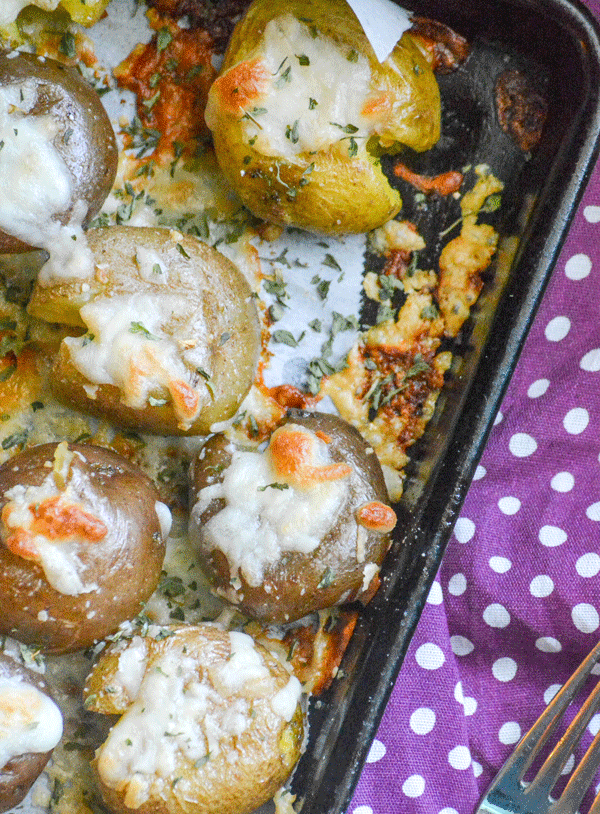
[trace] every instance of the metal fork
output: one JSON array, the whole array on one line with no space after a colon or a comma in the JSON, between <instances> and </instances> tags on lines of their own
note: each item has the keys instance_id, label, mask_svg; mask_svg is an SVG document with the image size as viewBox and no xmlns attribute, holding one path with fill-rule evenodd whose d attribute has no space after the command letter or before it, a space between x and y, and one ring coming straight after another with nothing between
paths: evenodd
<instances>
[{"instance_id":1,"label":"metal fork","mask_svg":"<svg viewBox=\"0 0 600 814\"><path fill-rule=\"evenodd\" d=\"M564 790L558 799L553 799L550 795L564 767L580 740L591 718L600 707L600 682L595 686L571 724L560 739L533 779L527 783L523 781L523 777L555 729L563 714L582 687L595 665L600 659L600 642L556 695L536 722L521 740L513 753L501 769L474 814L575 814L593 781L600 764L600 732L596 735L581 761L573 772ZM589 810L589 814L600 814L600 792Z\"/></svg>"}]
</instances>

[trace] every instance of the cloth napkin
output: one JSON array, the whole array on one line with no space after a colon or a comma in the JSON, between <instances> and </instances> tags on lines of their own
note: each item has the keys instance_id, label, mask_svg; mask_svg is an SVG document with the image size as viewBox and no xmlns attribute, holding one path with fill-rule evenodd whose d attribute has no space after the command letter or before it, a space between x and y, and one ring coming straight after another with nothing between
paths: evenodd
<instances>
[{"instance_id":1,"label":"cloth napkin","mask_svg":"<svg viewBox=\"0 0 600 814\"><path fill-rule=\"evenodd\" d=\"M471 814L501 765L556 692L600 638L600 169L597 165L582 200L459 517L347 814ZM584 743L586 747L600 727L600 714L590 722ZM588 0L587 6L600 17L600 1ZM565 782L574 764L571 759L565 768Z\"/></svg>"}]
</instances>

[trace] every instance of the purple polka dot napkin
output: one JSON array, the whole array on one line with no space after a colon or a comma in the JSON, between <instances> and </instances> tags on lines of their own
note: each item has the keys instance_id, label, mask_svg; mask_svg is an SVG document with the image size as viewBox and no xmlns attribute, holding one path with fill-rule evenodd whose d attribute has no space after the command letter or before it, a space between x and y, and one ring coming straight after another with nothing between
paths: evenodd
<instances>
[{"instance_id":1,"label":"purple polka dot napkin","mask_svg":"<svg viewBox=\"0 0 600 814\"><path fill-rule=\"evenodd\" d=\"M600 164L595 170L574 221L471 486L347 814L471 814L497 771L558 689L600 638ZM591 720L584 743L589 744L600 726L600 714ZM600 0L588 0L587 5L600 17ZM565 781L574 765L571 759L564 769Z\"/></svg>"}]
</instances>

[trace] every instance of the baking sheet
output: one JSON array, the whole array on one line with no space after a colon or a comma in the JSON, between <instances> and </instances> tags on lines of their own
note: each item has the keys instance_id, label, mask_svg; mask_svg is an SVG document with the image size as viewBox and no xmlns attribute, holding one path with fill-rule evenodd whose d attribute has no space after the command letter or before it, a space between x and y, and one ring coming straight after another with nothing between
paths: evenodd
<instances>
[{"instance_id":1,"label":"baking sheet","mask_svg":"<svg viewBox=\"0 0 600 814\"><path fill-rule=\"evenodd\" d=\"M384 566L383 586L361 617L342 665L344 676L312 708L310 745L295 774L293 788L303 799L302 814L339 814L346 810L388 698L399 671L425 601L504 392L599 149L600 48L598 23L580 3L561 0L433 1L404 3L418 14L447 23L473 43L472 55L460 71L440 79L444 111L444 126L441 144L422 157L415 157L414 169L429 174L454 168L454 162L485 160L506 183L500 248L462 344L461 354L422 441L413 449L414 465L398 510L406 523ZM540 145L533 156L517 155L497 123L491 90L497 72L511 65L527 71L543 88L549 104L547 123ZM408 190L402 188L409 217L415 214L417 226L427 234L427 225L419 221L418 206L411 211ZM442 210L441 219L452 217Z\"/></svg>"}]
</instances>

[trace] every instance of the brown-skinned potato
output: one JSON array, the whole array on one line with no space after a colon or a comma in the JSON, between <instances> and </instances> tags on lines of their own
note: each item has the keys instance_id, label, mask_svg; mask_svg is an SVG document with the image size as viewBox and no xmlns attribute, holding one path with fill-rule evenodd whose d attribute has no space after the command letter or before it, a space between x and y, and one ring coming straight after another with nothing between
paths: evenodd
<instances>
[{"instance_id":1,"label":"brown-skinned potato","mask_svg":"<svg viewBox=\"0 0 600 814\"><path fill-rule=\"evenodd\" d=\"M134 617L154 590L160 577L165 548L161 523L164 517L156 488L149 478L126 459L110 450L86 444L68 444L64 442L33 447L8 460L0 469L0 599L4 609L0 619L0 633L40 647L48 653L61 653L85 648L115 631L121 622ZM65 550L68 560L59 560L57 568L48 557ZM66 565L77 573L70 577ZM44 560L43 551L50 552Z\"/></svg>"},{"instance_id":2,"label":"brown-skinned potato","mask_svg":"<svg viewBox=\"0 0 600 814\"><path fill-rule=\"evenodd\" d=\"M227 633L213 624L163 627L160 638L136 637L129 643L122 642L101 656L87 680L84 693L88 710L110 715L121 715L104 744L98 749L93 765L105 805L114 814L129 814L133 808L139 814L249 814L271 798L286 781L299 757L303 736L303 713L298 702L300 685L270 653L243 633ZM147 766L152 760L150 728L161 740L155 746L168 751L173 743L173 776L158 775ZM123 682L122 657L128 663L142 664L143 673L134 687ZM185 698L208 697L207 718L185 707ZM290 701L286 715L281 716L275 697L283 693ZM259 674L246 674L245 646ZM228 731L227 716L234 712L238 720L236 734ZM223 675L230 669L239 685L233 689ZM175 741L184 725L186 730L185 742ZM212 738L213 746L205 755L203 744ZM164 737L165 726L174 731L172 737ZM178 673L181 686L173 679ZM181 698L179 686L186 687Z\"/></svg>"},{"instance_id":3,"label":"brown-skinned potato","mask_svg":"<svg viewBox=\"0 0 600 814\"><path fill-rule=\"evenodd\" d=\"M255 374L260 348L260 333L256 306L248 283L234 264L214 249L193 237L162 229L120 226L87 231L88 241L96 262L96 275L92 281L69 282L48 288L36 284L29 306L30 314L50 322L86 327L86 308L110 307L111 298L137 309L117 339L140 339L140 362L132 356L123 371L123 385L90 379L74 364L70 341L81 347L90 340L89 352L103 343L102 332L92 325L84 339L63 341L55 364L52 383L58 397L79 408L137 430L166 435L208 435L212 424L231 417L249 390ZM158 363L141 355L161 350L168 343L168 361L157 380ZM148 329L148 304L164 311L160 327ZM137 387L144 388L144 381L152 381L145 394L138 395ZM123 355L114 350L117 361ZM142 249L146 260L139 260ZM157 264L161 272L152 271Z\"/></svg>"},{"instance_id":4,"label":"brown-skinned potato","mask_svg":"<svg viewBox=\"0 0 600 814\"><path fill-rule=\"evenodd\" d=\"M77 201L81 201L88 207L82 224L86 226L101 208L114 182L117 168L118 153L113 128L97 93L75 70L49 58L41 59L32 54L22 53L16 56L0 51L0 87L25 83L35 85L36 101L29 115L49 115L57 124L57 132L52 141L53 146L65 163L71 177L72 195L69 207L54 216L63 224L67 223ZM14 236L0 230L0 254L30 251L33 247Z\"/></svg>"},{"instance_id":5,"label":"brown-skinned potato","mask_svg":"<svg viewBox=\"0 0 600 814\"><path fill-rule=\"evenodd\" d=\"M53 751L46 752L31 752L13 757L4 766L0 767L0 812L8 811L16 806L22 801L37 778L43 770ZM51 698L51 695L42 676L30 670L0 651L0 682L16 679L33 687Z\"/></svg>"},{"instance_id":6,"label":"brown-skinned potato","mask_svg":"<svg viewBox=\"0 0 600 814\"><path fill-rule=\"evenodd\" d=\"M440 135L440 97L436 80L427 57L407 31L386 62L380 64L355 15L344 0L255 0L232 34L220 75L210 90L206 114L221 169L250 212L268 221L327 234L359 233L372 230L396 215L402 206L399 193L390 187L378 161L382 152L398 153L405 145L419 152L433 147ZM306 33L306 49L323 40L342 52L340 68L326 83L346 82L353 88L352 71L357 69L358 59L366 58L371 76L362 120L326 122L338 129L330 141L303 143L302 126L319 113L319 103L325 103L309 90L311 60L293 38L287 55L279 67L265 63L265 31L270 23L279 24L291 15L299 21ZM306 89L282 126L285 137L276 146L265 140L272 112L281 109L277 93L295 84Z\"/></svg>"},{"instance_id":7,"label":"brown-skinned potato","mask_svg":"<svg viewBox=\"0 0 600 814\"><path fill-rule=\"evenodd\" d=\"M191 507L190 535L200 554L202 568L217 591L251 617L264 622L291 622L317 610L352 601L368 602L378 584L378 570L390 543L390 532L396 521L395 514L389 506L384 479L376 455L352 426L337 416L290 410L282 426L288 430L307 430L325 443L328 451L332 473L337 468L347 484L343 500L316 547L308 552L281 549L277 558L265 564L260 583L241 569L231 567L228 557L217 545L208 524L227 506L227 501L221 497L198 503L202 490L222 481L232 460L233 448L223 435L211 438L193 461L191 473ZM285 460L279 474L272 474L273 482L266 487L281 494L291 494L293 478L281 474L286 465ZM247 488L265 490L265 486L253 484Z\"/></svg>"}]
</instances>

